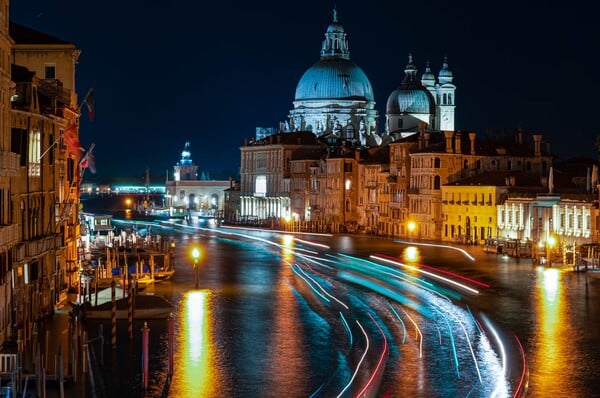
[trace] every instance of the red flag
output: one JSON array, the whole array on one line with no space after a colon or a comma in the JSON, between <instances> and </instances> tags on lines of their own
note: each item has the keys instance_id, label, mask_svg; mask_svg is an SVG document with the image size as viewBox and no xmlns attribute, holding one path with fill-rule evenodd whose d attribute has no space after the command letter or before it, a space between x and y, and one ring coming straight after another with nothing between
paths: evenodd
<instances>
[{"instance_id":1,"label":"red flag","mask_svg":"<svg viewBox=\"0 0 600 398\"><path fill-rule=\"evenodd\" d=\"M73 124L66 129L65 129L62 135L63 140L67 148L67 154L72 155L79 157L80 153L80 144L78 135L77 130L77 125Z\"/></svg>"},{"instance_id":2,"label":"red flag","mask_svg":"<svg viewBox=\"0 0 600 398\"><path fill-rule=\"evenodd\" d=\"M90 121L93 121L95 112L95 99L94 95L93 88L90 88L83 101L87 107L88 111L88 116Z\"/></svg>"}]
</instances>

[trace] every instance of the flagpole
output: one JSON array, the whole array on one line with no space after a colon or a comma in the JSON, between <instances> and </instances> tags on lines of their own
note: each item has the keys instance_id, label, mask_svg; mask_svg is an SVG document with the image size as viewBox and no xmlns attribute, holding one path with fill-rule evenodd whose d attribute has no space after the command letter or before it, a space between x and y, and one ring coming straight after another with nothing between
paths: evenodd
<instances>
[{"instance_id":1,"label":"flagpole","mask_svg":"<svg viewBox=\"0 0 600 398\"><path fill-rule=\"evenodd\" d=\"M86 95L83 99L81 103L78 108L80 109L85 103L86 99L88 98L91 93L93 89L93 87L90 87Z\"/></svg>"},{"instance_id":2,"label":"flagpole","mask_svg":"<svg viewBox=\"0 0 600 398\"><path fill-rule=\"evenodd\" d=\"M40 156L40 159L42 159L50 149L59 142L60 138L59 136L51 145L50 145L48 149L43 152Z\"/></svg>"}]
</instances>

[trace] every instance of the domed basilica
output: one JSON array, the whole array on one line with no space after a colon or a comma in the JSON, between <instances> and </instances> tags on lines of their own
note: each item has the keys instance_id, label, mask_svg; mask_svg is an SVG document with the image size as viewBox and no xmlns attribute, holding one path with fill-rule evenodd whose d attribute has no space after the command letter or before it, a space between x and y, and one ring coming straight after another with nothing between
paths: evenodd
<instances>
[{"instance_id":1,"label":"domed basilica","mask_svg":"<svg viewBox=\"0 0 600 398\"><path fill-rule=\"evenodd\" d=\"M285 124L284 131L311 131L319 137L332 134L345 141L349 141L358 146L376 146L413 134L425 123L429 130L454 130L455 90L452 73L448 68L448 63L446 58L437 80L428 64L420 80L411 55L409 55L404 77L400 86L389 95L386 106L385 125L383 132L378 132L378 112L375 108L375 102L372 86L367 76L361 68L350 60L350 56L347 35L334 10L332 23L328 26L320 53L320 59L303 74L297 86L289 123Z\"/></svg>"}]
</instances>

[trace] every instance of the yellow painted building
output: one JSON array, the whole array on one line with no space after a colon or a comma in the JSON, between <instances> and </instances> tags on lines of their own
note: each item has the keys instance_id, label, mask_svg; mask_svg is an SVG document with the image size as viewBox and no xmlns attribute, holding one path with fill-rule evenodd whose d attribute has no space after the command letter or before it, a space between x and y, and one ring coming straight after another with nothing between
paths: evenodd
<instances>
[{"instance_id":1,"label":"yellow painted building","mask_svg":"<svg viewBox=\"0 0 600 398\"><path fill-rule=\"evenodd\" d=\"M442 237L443 241L478 244L489 238L497 237L497 231L498 219L497 206L505 195L508 189L507 184L499 185L497 176L502 178L507 172L489 172L461 182L446 184L441 187L442 197L442 212L443 216Z\"/></svg>"}]
</instances>

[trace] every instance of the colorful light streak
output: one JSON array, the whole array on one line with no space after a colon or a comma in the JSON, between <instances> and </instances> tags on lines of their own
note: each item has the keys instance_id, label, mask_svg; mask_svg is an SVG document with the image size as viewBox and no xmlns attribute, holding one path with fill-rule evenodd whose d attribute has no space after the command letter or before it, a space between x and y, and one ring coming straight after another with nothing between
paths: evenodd
<instances>
[{"instance_id":1,"label":"colorful light streak","mask_svg":"<svg viewBox=\"0 0 600 398\"><path fill-rule=\"evenodd\" d=\"M388 354L388 342L384 332L377 321L373 317L370 313L368 315L376 326L383 337L383 343L384 343L381 355L375 369L371 374L371 376L365 385L360 391L357 395L357 397L361 397L365 396L365 394L368 388L372 387L376 376L381 373L384 367L384 358L386 358Z\"/></svg>"},{"instance_id":2,"label":"colorful light streak","mask_svg":"<svg viewBox=\"0 0 600 398\"><path fill-rule=\"evenodd\" d=\"M403 307L403 312L415 327L415 339L418 339L419 343L419 358L422 358L423 352L423 336L420 329L417 324Z\"/></svg>"},{"instance_id":3,"label":"colorful light streak","mask_svg":"<svg viewBox=\"0 0 600 398\"><path fill-rule=\"evenodd\" d=\"M376 255L370 255L370 257L378 260L403 267L426 275L453 285L463 289L474 294L479 294L479 291L470 287L450 279L441 276L421 269L417 267L412 266L395 261Z\"/></svg>"},{"instance_id":4,"label":"colorful light streak","mask_svg":"<svg viewBox=\"0 0 600 398\"><path fill-rule=\"evenodd\" d=\"M404 321L401 318L393 306L388 301L388 304L396 317L400 322L402 326L403 330L403 335L402 344L404 344L406 340L407 331L406 328Z\"/></svg>"},{"instance_id":5,"label":"colorful light streak","mask_svg":"<svg viewBox=\"0 0 600 398\"><path fill-rule=\"evenodd\" d=\"M356 322L361 330L365 338L366 342L366 347L356 367L350 380L342 390L336 397L339 398L343 396L346 391L351 385L356 377L370 347L370 341L368 336L365 330L361 324L357 319Z\"/></svg>"},{"instance_id":6,"label":"colorful light streak","mask_svg":"<svg viewBox=\"0 0 600 398\"><path fill-rule=\"evenodd\" d=\"M472 261L476 261L474 260L476 259L463 249L448 245L444 245L428 243L420 243L403 241L399 240L395 240L394 242L397 243L413 245L418 245L422 246L435 247L449 249L457 251L463 254Z\"/></svg>"}]
</instances>

